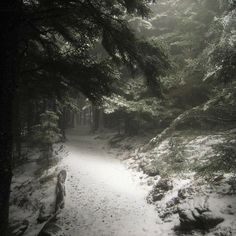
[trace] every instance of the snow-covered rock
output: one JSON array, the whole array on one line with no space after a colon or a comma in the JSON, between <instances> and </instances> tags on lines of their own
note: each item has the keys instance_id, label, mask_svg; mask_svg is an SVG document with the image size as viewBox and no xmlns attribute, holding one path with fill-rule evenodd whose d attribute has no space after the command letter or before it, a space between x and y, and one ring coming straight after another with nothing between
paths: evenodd
<instances>
[{"instance_id":1,"label":"snow-covered rock","mask_svg":"<svg viewBox=\"0 0 236 236\"><path fill-rule=\"evenodd\" d=\"M221 215L218 215L214 210L209 209L208 199L201 199L198 198L191 201L186 202L186 203L181 205L178 209L178 211L180 222L180 227L185 230L200 229L207 230L214 227L225 220L224 219Z\"/></svg>"},{"instance_id":2,"label":"snow-covered rock","mask_svg":"<svg viewBox=\"0 0 236 236\"><path fill-rule=\"evenodd\" d=\"M147 198L149 202L154 202L162 200L165 195L166 192L174 188L173 187L173 186L170 180L166 179L161 179L156 183L158 184L155 184L152 190Z\"/></svg>"}]
</instances>

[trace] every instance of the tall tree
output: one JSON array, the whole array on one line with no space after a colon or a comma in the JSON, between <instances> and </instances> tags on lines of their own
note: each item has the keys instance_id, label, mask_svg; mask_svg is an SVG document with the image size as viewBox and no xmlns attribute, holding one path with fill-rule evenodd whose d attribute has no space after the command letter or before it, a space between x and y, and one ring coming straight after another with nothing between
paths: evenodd
<instances>
[{"instance_id":1,"label":"tall tree","mask_svg":"<svg viewBox=\"0 0 236 236\"><path fill-rule=\"evenodd\" d=\"M10 186L12 174L11 167L12 138L12 114L13 98L15 90L15 83L17 76L17 56L18 34L17 23L19 19L20 8L19 1L11 0L5 0L1 2L0 26L1 30L0 39L1 50L0 57L0 74L1 78L0 83L0 103L1 107L0 124L0 149L1 147L0 156L0 235L7 236L8 214L9 202Z\"/></svg>"},{"instance_id":2,"label":"tall tree","mask_svg":"<svg viewBox=\"0 0 236 236\"><path fill-rule=\"evenodd\" d=\"M153 85L156 78L168 65L165 55L153 45L137 39L124 18L127 13L131 15L148 16L149 12L148 0L68 0L55 0L51 1L43 0L34 1L2 0L1 5L1 78L0 100L1 108L0 141L2 150L0 155L0 235L7 236L8 214L8 207L11 178L12 132L12 117L13 101L16 85L23 86L23 92L30 97L47 97L60 96L66 88L71 87L76 88L93 101L105 94L109 94L112 81L117 77L114 71L114 61L119 64L123 63L133 69L139 67L146 76L148 83ZM107 52L107 57L102 60L91 55L91 49L100 41ZM159 93L156 84L153 93Z\"/></svg>"}]
</instances>

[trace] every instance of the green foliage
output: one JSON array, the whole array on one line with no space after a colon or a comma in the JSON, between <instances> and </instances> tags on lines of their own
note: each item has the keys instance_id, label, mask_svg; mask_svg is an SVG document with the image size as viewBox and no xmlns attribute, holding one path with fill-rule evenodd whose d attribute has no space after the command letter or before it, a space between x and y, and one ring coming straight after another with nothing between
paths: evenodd
<instances>
[{"instance_id":1,"label":"green foliage","mask_svg":"<svg viewBox=\"0 0 236 236\"><path fill-rule=\"evenodd\" d=\"M230 82L235 81L236 77L236 50L234 46L226 45L228 44L224 44L222 45L218 45L215 50L212 56L212 59L215 64L215 67L218 68L218 69L215 74L216 78L219 83L226 83Z\"/></svg>"},{"instance_id":2,"label":"green foliage","mask_svg":"<svg viewBox=\"0 0 236 236\"><path fill-rule=\"evenodd\" d=\"M195 169L199 175L210 176L214 174L215 173L236 173L236 157L235 140L231 140L226 142L225 142L214 147L215 155L210 158L208 158L206 162L194 167L194 171Z\"/></svg>"},{"instance_id":3,"label":"green foliage","mask_svg":"<svg viewBox=\"0 0 236 236\"><path fill-rule=\"evenodd\" d=\"M181 111L176 108L172 102L166 99L164 100L160 99L157 97L149 97L148 87L142 77L137 78L131 78L125 83L119 84L119 90L110 97L104 97L103 102L103 106L105 114L114 114L118 117L122 117L125 122L125 117L128 117L130 121L129 126L134 126L133 128L138 132L139 129L144 130L153 129L153 127L159 128L161 127L165 127L168 123L171 120Z\"/></svg>"},{"instance_id":4,"label":"green foliage","mask_svg":"<svg viewBox=\"0 0 236 236\"><path fill-rule=\"evenodd\" d=\"M157 166L160 170L160 174L162 177L166 177L176 173L180 174L188 170L188 163L185 156L184 149L184 145L180 143L178 139L176 138L170 138L168 145L168 154L162 158L158 158L154 159L153 164ZM158 152L157 155L158 157Z\"/></svg>"},{"instance_id":5,"label":"green foliage","mask_svg":"<svg viewBox=\"0 0 236 236\"><path fill-rule=\"evenodd\" d=\"M20 14L21 19L18 26L19 30L19 71L18 87L19 95L22 99L22 107L30 107L30 103L36 104L33 121L29 123L35 124L38 119L38 114L48 109L56 110L60 119L59 124L61 129L65 128L63 112L67 110L77 111L82 108L78 105L78 97L75 93L81 93L94 104L99 104L103 96L109 96L117 89L117 85L120 81L120 68L126 68L136 74L142 74L154 96L162 96L158 77L164 75L169 66L169 62L166 55L156 43L136 37L135 33L128 24L128 17L143 17L148 18L150 14L150 1L142 0L131 0L127 1L113 0L85 0L61 0L50 1L40 0L36 2L23 2ZM37 105L42 101L51 101L53 105L44 104L38 109ZM23 129L27 122L23 116ZM37 136L45 136L38 132Z\"/></svg>"},{"instance_id":6,"label":"green foliage","mask_svg":"<svg viewBox=\"0 0 236 236\"><path fill-rule=\"evenodd\" d=\"M234 13L226 12L230 18L225 17L224 15L226 11L230 11L230 3L227 1L216 1L212 0L200 1L188 0L190 1L174 0L167 1L161 0L153 7L153 16L149 21L150 25L148 29L139 29L138 33L142 36L143 31L145 35L147 31L150 37L155 37L160 41L164 41L167 46L170 53L170 57L174 66L171 76L167 79L172 78L176 86L187 83L201 84L204 77L211 69L218 66L223 66L222 72L218 77L231 77L234 71L233 66L234 60L231 52L229 57L217 54L216 56L219 63L214 64L210 62L211 55L214 55L218 45L222 44L222 34L226 44L222 48L228 48L229 44L234 48L233 39L233 26L227 26L227 21L231 18L233 19ZM228 55L228 50L225 50L225 55ZM140 27L136 19L136 26ZM230 69L230 72L226 74L227 69ZM167 90L171 87L167 86Z\"/></svg>"},{"instance_id":7,"label":"green foliage","mask_svg":"<svg viewBox=\"0 0 236 236\"><path fill-rule=\"evenodd\" d=\"M161 100L149 98L142 98L135 101L133 100L128 100L123 97L119 95L114 95L110 97L104 97L104 108L105 113L109 114L114 112L121 111L126 113L137 114L144 116L146 115L153 119L165 119L165 116L171 116L172 111L173 113L174 111L173 107L171 111L171 104L166 102L166 103L161 101ZM169 106L169 114L166 114L167 106Z\"/></svg>"},{"instance_id":8,"label":"green foliage","mask_svg":"<svg viewBox=\"0 0 236 236\"><path fill-rule=\"evenodd\" d=\"M47 1L41 0L36 3L30 2L28 3L24 2L22 8L22 16L25 20L21 22L20 27L22 39L18 40L24 42L20 44L21 64L20 72L22 89L32 98L37 98L42 96L47 97L55 95L59 97L66 90L72 87L77 89L90 99L94 101L100 98L104 95L109 95L112 83L117 79L114 61L119 64L122 63L132 68L139 68L146 76L148 81L154 81L154 76L161 74L168 65L165 55L157 47L142 40L137 39L134 33L128 26L125 16L128 14L135 16L147 17L150 12L148 1L144 0L133 0L129 1L111 0L95 1L97 0L81 1L74 0L66 1ZM96 50L101 44L107 53L96 53Z\"/></svg>"},{"instance_id":9,"label":"green foliage","mask_svg":"<svg viewBox=\"0 0 236 236\"><path fill-rule=\"evenodd\" d=\"M58 128L58 121L59 117L57 116L55 112L49 111L45 111L45 113L41 114L40 117L40 124L37 125L33 127L32 138L33 143L38 146L42 148L44 148L50 146L50 147L55 143L59 141L60 141L61 136L60 131Z\"/></svg>"}]
</instances>

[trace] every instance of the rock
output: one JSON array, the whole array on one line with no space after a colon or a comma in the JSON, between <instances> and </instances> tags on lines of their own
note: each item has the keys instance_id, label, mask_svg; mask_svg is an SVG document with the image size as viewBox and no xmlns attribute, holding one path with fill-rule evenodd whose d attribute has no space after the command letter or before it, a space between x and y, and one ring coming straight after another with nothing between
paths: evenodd
<instances>
[{"instance_id":1,"label":"rock","mask_svg":"<svg viewBox=\"0 0 236 236\"><path fill-rule=\"evenodd\" d=\"M173 186L171 182L167 179L160 179L155 186L155 188L160 190L165 191L165 192L173 189Z\"/></svg>"},{"instance_id":2,"label":"rock","mask_svg":"<svg viewBox=\"0 0 236 236\"><path fill-rule=\"evenodd\" d=\"M200 229L204 230L208 230L214 227L220 223L224 221L224 220L225 219L220 216L218 216L210 210L207 203L208 199L207 198L203 201L198 201L196 202L192 201L188 203L183 204L178 210L179 217L180 223L180 228L185 230Z\"/></svg>"},{"instance_id":3,"label":"rock","mask_svg":"<svg viewBox=\"0 0 236 236\"><path fill-rule=\"evenodd\" d=\"M172 189L173 189L173 185L171 183L168 179L161 179L157 182L158 183L154 185L153 188L149 194L147 198L148 202L154 202L162 200L165 195L165 191L166 192Z\"/></svg>"},{"instance_id":4,"label":"rock","mask_svg":"<svg viewBox=\"0 0 236 236\"><path fill-rule=\"evenodd\" d=\"M171 216L173 214L169 211L166 211L162 212L160 215L159 213L159 217L163 220ZM165 220L165 222L166 222L166 221Z\"/></svg>"},{"instance_id":5,"label":"rock","mask_svg":"<svg viewBox=\"0 0 236 236\"><path fill-rule=\"evenodd\" d=\"M202 212L204 213L200 214L199 219L202 223L203 226L204 224L204 228L209 229L214 227L220 223L224 221L224 218L220 216L215 215L214 213L209 211L210 212Z\"/></svg>"},{"instance_id":6,"label":"rock","mask_svg":"<svg viewBox=\"0 0 236 236\"><path fill-rule=\"evenodd\" d=\"M153 194L152 199L154 202L162 200L162 199L164 196L164 194L162 193L156 193L158 194Z\"/></svg>"},{"instance_id":7,"label":"rock","mask_svg":"<svg viewBox=\"0 0 236 236\"><path fill-rule=\"evenodd\" d=\"M172 220L174 219L170 216L174 216L173 215L178 213L178 208L175 204L175 206L173 206L169 208L163 207L165 206L160 207L158 213L159 213L159 217L165 222L169 222L169 220L167 220L167 218Z\"/></svg>"},{"instance_id":8,"label":"rock","mask_svg":"<svg viewBox=\"0 0 236 236\"><path fill-rule=\"evenodd\" d=\"M195 224L196 222L191 210L188 209L184 210L182 209L178 211L180 222L180 224L181 228L186 230L187 229L191 229L195 227Z\"/></svg>"}]
</instances>

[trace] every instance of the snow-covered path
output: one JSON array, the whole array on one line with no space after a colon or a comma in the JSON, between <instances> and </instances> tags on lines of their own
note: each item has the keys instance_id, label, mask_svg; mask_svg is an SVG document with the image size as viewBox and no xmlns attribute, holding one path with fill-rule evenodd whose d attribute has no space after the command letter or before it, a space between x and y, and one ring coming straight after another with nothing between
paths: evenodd
<instances>
[{"instance_id":1,"label":"snow-covered path","mask_svg":"<svg viewBox=\"0 0 236 236\"><path fill-rule=\"evenodd\" d=\"M124 165L109 154L101 147L102 142L95 139L88 135L79 136L75 133L70 133L67 144L69 152L67 157L62 162L62 167L67 170L68 174L66 185L67 190L66 205L63 214L64 227L68 235L75 236L132 236L139 236L168 235L168 233L161 232L161 227L160 220L155 211L154 206L147 204L145 198L147 194L147 190L139 184L138 180L134 176Z\"/></svg>"}]
</instances>

